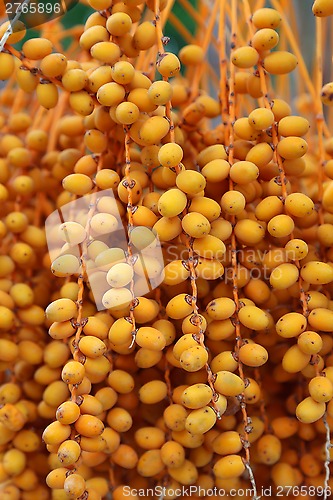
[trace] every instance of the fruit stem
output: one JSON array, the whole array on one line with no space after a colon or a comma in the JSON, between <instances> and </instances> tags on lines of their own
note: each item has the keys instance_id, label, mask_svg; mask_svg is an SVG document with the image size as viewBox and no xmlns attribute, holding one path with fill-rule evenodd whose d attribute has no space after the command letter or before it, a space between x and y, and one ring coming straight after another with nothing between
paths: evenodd
<instances>
[{"instance_id":1,"label":"fruit stem","mask_svg":"<svg viewBox=\"0 0 333 500\"><path fill-rule=\"evenodd\" d=\"M22 89L19 89L16 94L9 116L10 117L19 112L24 106L24 102L26 94L25 93Z\"/></svg>"},{"instance_id":2,"label":"fruit stem","mask_svg":"<svg viewBox=\"0 0 333 500\"><path fill-rule=\"evenodd\" d=\"M32 62L29 59L25 58L23 54L14 48L10 45L6 45L6 50L21 61L22 65L30 70L36 70L36 68ZM38 74L42 80L43 79L44 79L50 82L63 89L62 81L56 78L49 77L45 77L40 69L38 69Z\"/></svg>"},{"instance_id":3,"label":"fruit stem","mask_svg":"<svg viewBox=\"0 0 333 500\"><path fill-rule=\"evenodd\" d=\"M244 464L247 470L251 484L253 492L253 495L252 500L259 500L262 498L258 495L255 478L252 470L249 463L248 462L244 462Z\"/></svg>"},{"instance_id":4,"label":"fruit stem","mask_svg":"<svg viewBox=\"0 0 333 500\"><path fill-rule=\"evenodd\" d=\"M124 126L125 138L124 146L125 150L125 176L127 184L127 196L128 194L127 203L128 227L127 262L133 267L133 257L132 248L129 237L132 229L134 225L133 218L133 208L132 191L131 184L132 180L130 176L131 166L130 146L131 140L129 133L129 126ZM132 301L130 307L129 316L130 322L132 326L132 342L130 346L131 348L135 341L136 329L136 325L135 321L134 310L136 303L134 296L134 280L132 277L130 284L130 289L132 296Z\"/></svg>"},{"instance_id":5,"label":"fruit stem","mask_svg":"<svg viewBox=\"0 0 333 500\"><path fill-rule=\"evenodd\" d=\"M222 0L221 2L219 14L219 22L218 41L219 45L220 71L220 77L219 98L221 103L221 107L222 121L224 128L224 143L227 144L228 142L228 122L229 118L228 114L229 110L228 101L228 92L227 69L226 46L225 27L226 23L225 8L225 0Z\"/></svg>"},{"instance_id":6,"label":"fruit stem","mask_svg":"<svg viewBox=\"0 0 333 500\"><path fill-rule=\"evenodd\" d=\"M69 94L66 92L60 94L60 98L58 104L54 110L51 123L49 139L47 148L47 152L55 150L59 132L59 121L66 110L66 106L68 102Z\"/></svg>"},{"instance_id":7,"label":"fruit stem","mask_svg":"<svg viewBox=\"0 0 333 500\"><path fill-rule=\"evenodd\" d=\"M261 395L259 405L260 403L260 411L261 417L263 421L265 429L265 433L271 433L271 428L266 410L266 406L265 399L264 399L262 391L261 390ZM260 373L260 369L256 368L254 370L255 379L258 384L260 388L260 391L262 388L262 381Z\"/></svg>"},{"instance_id":8,"label":"fruit stem","mask_svg":"<svg viewBox=\"0 0 333 500\"><path fill-rule=\"evenodd\" d=\"M210 14L209 22L205 32L205 36L201 44L204 54L206 55L210 42L213 36L213 32L218 14L218 10L221 5L226 1L224 0L215 0L214 5ZM198 94L199 86L200 81L205 67L203 63L195 67L196 69L193 78L191 88L191 99L189 100L194 100Z\"/></svg>"},{"instance_id":9,"label":"fruit stem","mask_svg":"<svg viewBox=\"0 0 333 500\"><path fill-rule=\"evenodd\" d=\"M163 33L161 23L161 16L159 4L159 0L155 0L154 5L155 20L156 26L157 41L158 51L160 55L164 54L163 35Z\"/></svg>"},{"instance_id":10,"label":"fruit stem","mask_svg":"<svg viewBox=\"0 0 333 500\"><path fill-rule=\"evenodd\" d=\"M181 20L177 18L173 12L170 12L169 16L169 20L180 35L183 37L187 44L191 44L195 42L193 36L184 25L183 25Z\"/></svg>"},{"instance_id":11,"label":"fruit stem","mask_svg":"<svg viewBox=\"0 0 333 500\"><path fill-rule=\"evenodd\" d=\"M304 83L312 98L314 103L316 102L316 91L313 83L311 79L298 44L293 32L289 25L288 20L278 0L270 0L272 5L279 13L282 19L283 25L285 32L287 38L294 53L298 60L298 65L300 73L300 76ZM331 137L331 134L326 124L327 123L323 123L323 128L324 132L327 137Z\"/></svg>"}]
</instances>

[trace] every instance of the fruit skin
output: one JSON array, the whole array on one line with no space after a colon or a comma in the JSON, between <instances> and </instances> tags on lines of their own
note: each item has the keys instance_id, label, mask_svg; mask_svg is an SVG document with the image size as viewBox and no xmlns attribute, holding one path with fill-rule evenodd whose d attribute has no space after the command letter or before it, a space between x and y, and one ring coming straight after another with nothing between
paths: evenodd
<instances>
[{"instance_id":1,"label":"fruit skin","mask_svg":"<svg viewBox=\"0 0 333 500\"><path fill-rule=\"evenodd\" d=\"M250 113L248 119L250 125L257 130L263 130L271 126L274 121L274 115L272 111L267 109L257 108Z\"/></svg>"},{"instance_id":2,"label":"fruit skin","mask_svg":"<svg viewBox=\"0 0 333 500\"><path fill-rule=\"evenodd\" d=\"M277 321L276 326L276 330L278 334L284 338L288 338L297 337L306 329L307 323L306 318L302 314L298 313L291 312L284 315Z\"/></svg>"},{"instance_id":3,"label":"fruit skin","mask_svg":"<svg viewBox=\"0 0 333 500\"><path fill-rule=\"evenodd\" d=\"M29 59L34 59L38 60L48 55L52 52L52 43L46 38L37 38L31 39L26 41L23 45L22 49L25 55Z\"/></svg>"},{"instance_id":4,"label":"fruit skin","mask_svg":"<svg viewBox=\"0 0 333 500\"><path fill-rule=\"evenodd\" d=\"M258 308L254 306L245 306L240 309L239 313L239 319L241 323L250 328L256 330L262 330L268 326L268 318L265 312Z\"/></svg>"},{"instance_id":5,"label":"fruit skin","mask_svg":"<svg viewBox=\"0 0 333 500\"><path fill-rule=\"evenodd\" d=\"M274 269L273 270L270 276L270 283L273 288L282 290L288 288L294 284L297 280L299 276L299 271L297 267L293 264L287 263L283 263L285 264L281 264Z\"/></svg>"},{"instance_id":6,"label":"fruit skin","mask_svg":"<svg viewBox=\"0 0 333 500\"><path fill-rule=\"evenodd\" d=\"M208 360L208 353L204 347L198 345L188 348L181 354L180 359L180 363L183 369L190 372L194 372L199 370L204 367Z\"/></svg>"},{"instance_id":7,"label":"fruit skin","mask_svg":"<svg viewBox=\"0 0 333 500\"><path fill-rule=\"evenodd\" d=\"M312 10L315 16L320 17L326 17L332 15L333 15L333 7L331 3L329 1L325 0L315 0L315 1L312 7Z\"/></svg>"},{"instance_id":8,"label":"fruit skin","mask_svg":"<svg viewBox=\"0 0 333 500\"><path fill-rule=\"evenodd\" d=\"M181 484L185 485L189 485L194 484L198 477L198 472L196 468L191 461L185 459L184 463L180 467L176 468L168 468L168 472L170 476Z\"/></svg>"},{"instance_id":9,"label":"fruit skin","mask_svg":"<svg viewBox=\"0 0 333 500\"><path fill-rule=\"evenodd\" d=\"M284 159L289 160L300 158L307 152L308 148L307 142L303 139L299 137L290 136L282 139L279 143L277 149L278 152Z\"/></svg>"},{"instance_id":10,"label":"fruit skin","mask_svg":"<svg viewBox=\"0 0 333 500\"><path fill-rule=\"evenodd\" d=\"M168 143L163 145L160 149L158 153L158 158L163 167L176 167L181 161L183 157L183 151L181 147L177 144L172 143Z\"/></svg>"},{"instance_id":11,"label":"fruit skin","mask_svg":"<svg viewBox=\"0 0 333 500\"><path fill-rule=\"evenodd\" d=\"M57 87L52 83L47 81L43 81L37 85L36 92L37 97L40 104L47 109L53 108L57 105L58 101L58 92Z\"/></svg>"},{"instance_id":12,"label":"fruit skin","mask_svg":"<svg viewBox=\"0 0 333 500\"><path fill-rule=\"evenodd\" d=\"M305 331L299 336L297 341L299 347L304 353L309 354L314 354L320 351L322 347L323 343L322 338L315 332L309 331Z\"/></svg>"},{"instance_id":13,"label":"fruit skin","mask_svg":"<svg viewBox=\"0 0 333 500\"><path fill-rule=\"evenodd\" d=\"M188 408L193 409L197 409L201 408L210 402L212 398L212 391L210 387L206 384L196 384L185 389L183 393L181 398L184 405Z\"/></svg>"},{"instance_id":14,"label":"fruit skin","mask_svg":"<svg viewBox=\"0 0 333 500\"><path fill-rule=\"evenodd\" d=\"M133 39L133 44L136 49L141 50L146 50L150 48L155 43L156 37L156 29L153 23L147 21L140 24L137 28L134 34Z\"/></svg>"},{"instance_id":15,"label":"fruit skin","mask_svg":"<svg viewBox=\"0 0 333 500\"><path fill-rule=\"evenodd\" d=\"M308 364L310 360L310 355L305 354L299 349L298 345L292 345L287 351L284 355L282 361L282 368L289 373L296 373L300 371L305 368Z\"/></svg>"},{"instance_id":16,"label":"fruit skin","mask_svg":"<svg viewBox=\"0 0 333 500\"><path fill-rule=\"evenodd\" d=\"M290 116L282 118L279 122L278 129L280 135L287 136L301 136L305 135L308 131L310 126L308 121L305 118L296 116Z\"/></svg>"},{"instance_id":17,"label":"fruit skin","mask_svg":"<svg viewBox=\"0 0 333 500\"><path fill-rule=\"evenodd\" d=\"M193 44L189 44L182 48L179 53L179 57L182 63L186 65L195 65L200 64L204 58L204 54L203 49L199 45Z\"/></svg>"}]
</instances>

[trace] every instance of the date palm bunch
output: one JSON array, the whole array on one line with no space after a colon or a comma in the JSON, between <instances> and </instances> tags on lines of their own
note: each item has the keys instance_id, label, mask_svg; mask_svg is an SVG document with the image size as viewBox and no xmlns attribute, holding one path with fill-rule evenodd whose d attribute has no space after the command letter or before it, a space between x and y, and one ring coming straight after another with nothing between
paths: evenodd
<instances>
[{"instance_id":1,"label":"date palm bunch","mask_svg":"<svg viewBox=\"0 0 333 500\"><path fill-rule=\"evenodd\" d=\"M267 493L284 498L330 498L333 485L331 474L333 415L333 83L332 65L333 11L332 1L246 0L88 0L71 6L49 3L3 4L0 31L0 334L0 498L6 500L51 500L154 499L244 497L257 500Z\"/></svg>"}]
</instances>

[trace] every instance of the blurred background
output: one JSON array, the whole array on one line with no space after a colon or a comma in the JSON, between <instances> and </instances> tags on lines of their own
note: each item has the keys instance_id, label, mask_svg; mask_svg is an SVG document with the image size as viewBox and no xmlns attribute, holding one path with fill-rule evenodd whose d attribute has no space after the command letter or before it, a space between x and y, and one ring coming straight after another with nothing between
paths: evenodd
<instances>
[{"instance_id":1,"label":"blurred background","mask_svg":"<svg viewBox=\"0 0 333 500\"><path fill-rule=\"evenodd\" d=\"M167 50L176 53L187 43L193 42L201 44L205 34L205 26L209 21L209 12L213 9L214 0L175 0L163 32L170 40ZM285 13L291 26L310 74L315 75L316 70L315 49L315 18L312 13L313 0L278 0L279 4ZM41 2L49 6L61 1L64 8L70 8L67 13L58 18L65 30L84 24L87 18L93 11L86 0L79 2L75 0L30 0L30 2ZM323 66L325 83L332 80L332 51L333 43L332 22L331 18L325 26L324 59ZM50 21L36 28L27 29L26 37L15 48L20 49L25 40L32 37L40 36L41 28L44 36L51 36L54 29L54 22ZM213 72L218 68L218 41L209 45L208 52L208 59ZM295 80L296 76L292 75L289 89L291 98L296 98L299 91L300 85ZM200 28L195 19L195 14L202 16L201 2L205 3L207 16L204 20ZM259 3L263 4L268 7L272 7L272 3L268 1L249 0L252 8ZM73 41L71 36L63 38L62 42L65 50ZM218 20L217 18L214 34L217 41L218 35ZM36 24L37 16L32 16L32 22ZM226 26L227 33L231 31L227 21ZM5 4L8 8L8 3L2 3L2 13ZM212 87L212 95L217 92L215 84L215 91ZM8 20L4 14L1 21ZM238 0L240 7L242 6L242 0ZM152 20L153 13L148 14ZM291 47L285 47L287 51Z\"/></svg>"}]
</instances>

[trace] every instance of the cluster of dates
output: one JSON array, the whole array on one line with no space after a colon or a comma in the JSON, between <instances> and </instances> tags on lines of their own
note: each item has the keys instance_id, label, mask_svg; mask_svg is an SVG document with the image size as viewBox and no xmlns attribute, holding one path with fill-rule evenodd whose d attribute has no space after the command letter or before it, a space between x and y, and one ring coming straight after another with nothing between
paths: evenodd
<instances>
[{"instance_id":1,"label":"cluster of dates","mask_svg":"<svg viewBox=\"0 0 333 500\"><path fill-rule=\"evenodd\" d=\"M14 47L26 35L19 23L0 54L0 78L7 81L0 95L0 495L3 500L109 499L139 498L137 492L163 485L165 500L176 499L179 488L198 487L192 498L220 498L213 488L229 492L251 488L259 494L261 487L273 487L287 496L292 487L295 498L327 497L330 487L331 432L333 422L333 142L321 105L333 104L333 83L311 82L288 21L288 9L271 0L273 8L259 8L251 13L252 2L231 0L214 3L208 24L199 20L197 37L175 54L166 50L169 40L162 32L167 19L173 19L172 2L161 0L87 0L93 11L84 25L64 31L57 19L41 29L40 38L25 39L21 52ZM298 115L283 97L283 86L292 72L302 74L308 91L297 100ZM333 11L330 0L315 0L313 7L318 31ZM219 61L210 83L211 66L207 58L210 33ZM214 45L213 29L217 18L220 41ZM71 45L64 51L62 41L72 36ZM322 53L322 40L317 37L317 55ZM207 14L210 8L204 2L199 8ZM293 47L295 54L279 48ZM0 26L2 36L9 25ZM195 14L186 0L185 7Z\"/></svg>"}]
</instances>

